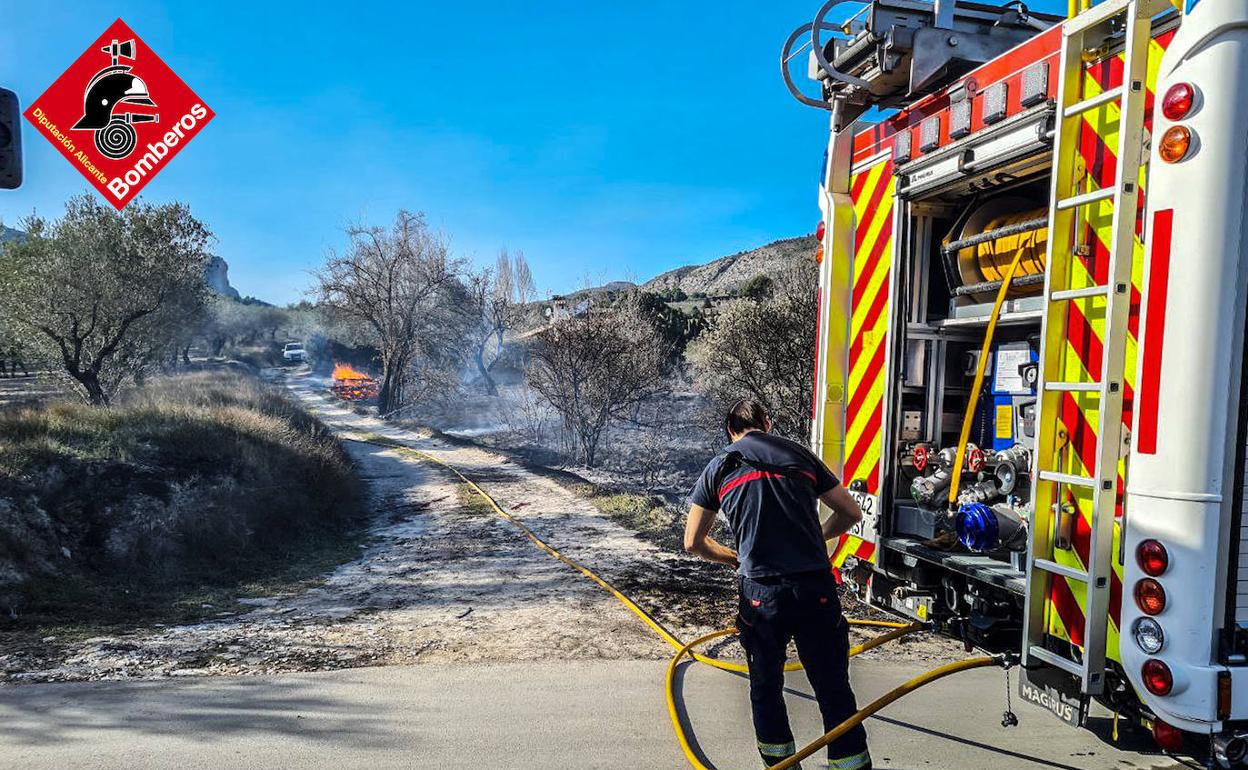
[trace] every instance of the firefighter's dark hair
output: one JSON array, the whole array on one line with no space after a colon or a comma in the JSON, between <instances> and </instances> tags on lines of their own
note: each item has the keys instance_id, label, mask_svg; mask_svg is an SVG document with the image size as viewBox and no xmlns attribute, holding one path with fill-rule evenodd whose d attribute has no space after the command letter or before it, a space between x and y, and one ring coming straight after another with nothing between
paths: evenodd
<instances>
[{"instance_id":1,"label":"firefighter's dark hair","mask_svg":"<svg viewBox=\"0 0 1248 770\"><path fill-rule=\"evenodd\" d=\"M756 400L750 399L743 399L735 403L728 411L725 420L725 427L728 434L740 434L752 428L765 431L770 418L766 408Z\"/></svg>"}]
</instances>

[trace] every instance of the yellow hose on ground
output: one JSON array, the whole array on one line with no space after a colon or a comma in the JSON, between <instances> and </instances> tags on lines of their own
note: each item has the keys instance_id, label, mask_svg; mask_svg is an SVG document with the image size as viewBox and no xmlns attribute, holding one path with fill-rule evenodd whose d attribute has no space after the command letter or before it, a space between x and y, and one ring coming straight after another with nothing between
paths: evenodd
<instances>
[{"instance_id":1,"label":"yellow hose on ground","mask_svg":"<svg viewBox=\"0 0 1248 770\"><path fill-rule=\"evenodd\" d=\"M684 644L647 612L593 571L549 545L521 521L504 510L491 495L453 466L424 452L408 447L397 441L374 435L363 439L364 442L400 450L449 470L487 503L496 514L516 527L540 549L581 573L611 594L677 651L667 667L666 694L668 710L678 742L690 765L697 770L713 770L702 763L690 744L680 721L675 699L674 676L680 661L686 654L697 661L718 669L748 674L748 666L699 654L692 649L711 640L737 633L735 628L721 629ZM894 701L927 683L959 671L998 663L994 658L982 657L945 665L917 677L877 699L827 734L799 750L797 754L770 770L787 770ZM885 628L889 631L851 648L849 653L851 657L895 639L922 629L922 624L881 620L846 619L850 625ZM801 662L791 662L785 665L785 671L801 670Z\"/></svg>"},{"instance_id":2,"label":"yellow hose on ground","mask_svg":"<svg viewBox=\"0 0 1248 770\"><path fill-rule=\"evenodd\" d=\"M992 343L1001 309L1008 293L1012 281L1026 250L1019 248L1004 275L989 318L972 388L969 396L967 408L962 423L952 475L948 498L950 510L956 505L967 445L985 374Z\"/></svg>"},{"instance_id":3,"label":"yellow hose on ground","mask_svg":"<svg viewBox=\"0 0 1248 770\"><path fill-rule=\"evenodd\" d=\"M824 747L890 704L919 688L952 674L967 670L1001 664L995 657L983 656L946 664L917 676L890 691L859 710L854 715L820 738L807 745L792 756L767 770L790 770L802 760Z\"/></svg>"},{"instance_id":4,"label":"yellow hose on ground","mask_svg":"<svg viewBox=\"0 0 1248 770\"><path fill-rule=\"evenodd\" d=\"M957 672L999 664L998 660L992 657L984 656L946 664L913 678L873 701L823 736L800 749L792 756L773 766L768 770L788 770L804 759L838 738L893 702L921 687ZM703 636L682 647L671 660L667 670L666 681L668 710L680 745L692 767L696 770L714 770L701 762L688 740L679 719L679 714L675 701L675 673L681 659L687 654L693 655L692 648L711 640L732 633L735 629L726 629ZM904 629L898 629L850 649L850 657L899 636Z\"/></svg>"},{"instance_id":5,"label":"yellow hose on ground","mask_svg":"<svg viewBox=\"0 0 1248 770\"><path fill-rule=\"evenodd\" d=\"M686 655L695 656L693 649L707 642L736 632L736 628L729 628L707 634L681 647L669 662L666 675L666 698L669 717L681 748L694 770L713 770L701 762L690 744L680 719L675 697L675 675L680 661ZM821 748L874 713L863 709L829 733L804 747L797 753L796 758L774 767L789 767ZM852 657L922 628L917 624L905 625L852 647L848 654ZM900 692L890 701L878 704L877 711L908 692ZM875 706L878 700L867 707ZM991 662L993 658L983 658Z\"/></svg>"},{"instance_id":6,"label":"yellow hose on ground","mask_svg":"<svg viewBox=\"0 0 1248 770\"><path fill-rule=\"evenodd\" d=\"M517 528L540 549L579 572L603 588L637 616L668 644L678 650L686 646L656 619L604 579L588 568L563 554L540 538L532 529L503 509L491 495L453 466L420 450L413 449L393 440L375 436L366 438L365 442L401 450L449 470L487 503L496 514ZM920 624L881 620L847 619L851 625L911 631L922 629ZM747 665L693 653L695 660L719 669L739 673L748 673ZM785 671L795 671L803 669L799 661L786 664ZM725 629L722 635L733 633L736 629Z\"/></svg>"}]
</instances>

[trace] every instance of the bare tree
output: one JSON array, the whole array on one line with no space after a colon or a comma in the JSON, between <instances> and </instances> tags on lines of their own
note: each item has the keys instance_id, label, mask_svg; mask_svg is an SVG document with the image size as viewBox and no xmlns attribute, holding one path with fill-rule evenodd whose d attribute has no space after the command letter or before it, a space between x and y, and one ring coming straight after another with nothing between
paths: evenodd
<instances>
[{"instance_id":1,"label":"bare tree","mask_svg":"<svg viewBox=\"0 0 1248 770\"><path fill-rule=\"evenodd\" d=\"M506 291L510 282L508 261L504 250L500 255L499 266L508 265L507 271L497 272L487 267L469 274L465 282L467 300L465 307L468 317L467 334L477 372L487 393L492 396L497 394L497 387L490 372L493 360L487 365L486 360L491 341L496 339L493 354L494 361L501 352L503 336L508 326L510 297Z\"/></svg>"},{"instance_id":2,"label":"bare tree","mask_svg":"<svg viewBox=\"0 0 1248 770\"><path fill-rule=\"evenodd\" d=\"M516 306L523 306L536 299L537 293L536 286L526 258L522 251L518 251L514 254L511 279L513 300Z\"/></svg>"},{"instance_id":3,"label":"bare tree","mask_svg":"<svg viewBox=\"0 0 1248 770\"><path fill-rule=\"evenodd\" d=\"M318 274L320 300L329 308L363 323L370 331L381 358L383 373L378 400L379 411L386 414L400 405L404 381L421 350L420 333L428 313L443 289L453 282L461 263L450 257L447 242L441 234L430 231L422 213L398 212L392 227L358 226L347 229L350 244L343 255L331 251L325 265Z\"/></svg>"},{"instance_id":4,"label":"bare tree","mask_svg":"<svg viewBox=\"0 0 1248 770\"><path fill-rule=\"evenodd\" d=\"M508 250L503 247L497 256L492 285L492 295L487 320L492 326L492 330L496 338L497 353L502 353L503 339L510 317L510 306L512 299L514 284L513 266Z\"/></svg>"},{"instance_id":5,"label":"bare tree","mask_svg":"<svg viewBox=\"0 0 1248 770\"><path fill-rule=\"evenodd\" d=\"M512 300L509 307L509 325L513 330L524 326L526 314L530 312L529 304L537 300L537 289L525 255L522 251L517 251L513 254L511 279L512 287Z\"/></svg>"},{"instance_id":6,"label":"bare tree","mask_svg":"<svg viewBox=\"0 0 1248 770\"><path fill-rule=\"evenodd\" d=\"M723 306L708 329L689 345L687 356L692 366L696 381L718 407L725 407L743 397L752 397L765 405L776 422L777 430L791 437L804 438L808 429L811 411L813 360L817 319L816 274L813 262L803 260L778 276L765 296L757 300L740 300Z\"/></svg>"},{"instance_id":7,"label":"bare tree","mask_svg":"<svg viewBox=\"0 0 1248 770\"><path fill-rule=\"evenodd\" d=\"M532 276L523 253L518 251L513 256L504 248L499 251L493 271L487 267L469 274L465 284L468 298L467 311L471 318L468 337L473 351L475 367L488 395L497 395L497 386L491 374L492 365L502 355L506 333L520 322L524 306L531 301L535 293ZM493 358L486 364L491 340L494 344Z\"/></svg>"},{"instance_id":8,"label":"bare tree","mask_svg":"<svg viewBox=\"0 0 1248 770\"><path fill-rule=\"evenodd\" d=\"M591 468L597 463L600 443L612 421L631 419L636 405L666 389L668 355L667 344L631 296L609 309L556 323L535 335L531 355L532 362L528 374L529 384L551 404L575 440L579 460Z\"/></svg>"},{"instance_id":9,"label":"bare tree","mask_svg":"<svg viewBox=\"0 0 1248 770\"><path fill-rule=\"evenodd\" d=\"M464 316L463 308L471 304L464 285L457 279L444 284L430 300L417 325L415 354L411 357L395 402L395 409L419 403L430 405L452 398L459 391L461 374L467 362L467 350L463 343L473 320Z\"/></svg>"},{"instance_id":10,"label":"bare tree","mask_svg":"<svg viewBox=\"0 0 1248 770\"><path fill-rule=\"evenodd\" d=\"M15 328L50 361L57 361L91 404L105 405L126 381L139 382L155 367L167 361L169 350L183 338L185 330L199 326L207 301L207 286L204 274L212 233L182 204L133 204L119 213L87 194L69 199L63 218L53 223L33 215L23 222L28 237L8 242L0 254L0 306L10 326Z\"/></svg>"}]
</instances>

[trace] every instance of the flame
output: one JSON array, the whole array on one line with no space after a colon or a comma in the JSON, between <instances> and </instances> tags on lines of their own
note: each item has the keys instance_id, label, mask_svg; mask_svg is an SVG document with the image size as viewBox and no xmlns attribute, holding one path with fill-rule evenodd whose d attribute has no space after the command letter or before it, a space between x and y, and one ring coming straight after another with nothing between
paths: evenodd
<instances>
[{"instance_id":1,"label":"flame","mask_svg":"<svg viewBox=\"0 0 1248 770\"><path fill-rule=\"evenodd\" d=\"M368 375L358 371L346 364L340 363L335 363L332 375L334 380L368 380L372 378Z\"/></svg>"}]
</instances>

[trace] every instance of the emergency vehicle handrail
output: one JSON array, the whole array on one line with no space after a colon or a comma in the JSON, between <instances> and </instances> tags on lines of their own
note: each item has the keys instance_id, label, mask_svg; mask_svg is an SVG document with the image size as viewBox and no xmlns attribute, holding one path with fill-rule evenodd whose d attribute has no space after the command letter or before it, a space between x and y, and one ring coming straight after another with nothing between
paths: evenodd
<instances>
[{"instance_id":1,"label":"emergency vehicle handrail","mask_svg":"<svg viewBox=\"0 0 1248 770\"><path fill-rule=\"evenodd\" d=\"M868 2L868 0L829 0L820 9L811 25L811 38L812 50L822 70L831 78L863 89L869 92L871 85L868 81L843 73L834 67L823 53L823 46L820 36L820 29L840 29L840 27L826 24L825 18L832 8L847 2Z\"/></svg>"},{"instance_id":2,"label":"emergency vehicle handrail","mask_svg":"<svg viewBox=\"0 0 1248 770\"><path fill-rule=\"evenodd\" d=\"M786 87L792 96L800 102L806 105L830 111L833 107L826 101L814 99L802 93L793 81L788 64L797 53L790 54L793 45L801 36L813 29L813 23L807 23L794 30L786 41L782 50L780 58L781 73ZM804 45L810 45L809 41Z\"/></svg>"}]
</instances>

